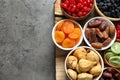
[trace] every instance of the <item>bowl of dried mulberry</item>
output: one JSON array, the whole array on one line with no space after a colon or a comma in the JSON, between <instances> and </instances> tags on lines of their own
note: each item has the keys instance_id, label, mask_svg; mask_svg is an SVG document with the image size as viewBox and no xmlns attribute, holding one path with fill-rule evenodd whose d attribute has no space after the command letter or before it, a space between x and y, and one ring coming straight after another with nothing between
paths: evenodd
<instances>
[{"instance_id":1,"label":"bowl of dried mulberry","mask_svg":"<svg viewBox=\"0 0 120 80\"><path fill-rule=\"evenodd\" d=\"M85 23L83 30L83 34L84 34L83 36L85 41L87 45L96 49L97 50L103 50L107 49L113 44L116 39L116 31L115 26L109 19L102 17L95 17L93 18L92 18Z\"/></svg>"},{"instance_id":2,"label":"bowl of dried mulberry","mask_svg":"<svg viewBox=\"0 0 120 80\"><path fill-rule=\"evenodd\" d=\"M120 19L120 7L119 3L120 5L120 0L94 0L95 8L97 12L99 15L107 18L112 21L119 21Z\"/></svg>"},{"instance_id":3,"label":"bowl of dried mulberry","mask_svg":"<svg viewBox=\"0 0 120 80\"><path fill-rule=\"evenodd\" d=\"M80 46L76 48L75 48L69 52L65 60L65 71L67 75L70 80L98 80L101 76L103 72L104 66L103 60L100 54L93 48L86 46Z\"/></svg>"}]
</instances>

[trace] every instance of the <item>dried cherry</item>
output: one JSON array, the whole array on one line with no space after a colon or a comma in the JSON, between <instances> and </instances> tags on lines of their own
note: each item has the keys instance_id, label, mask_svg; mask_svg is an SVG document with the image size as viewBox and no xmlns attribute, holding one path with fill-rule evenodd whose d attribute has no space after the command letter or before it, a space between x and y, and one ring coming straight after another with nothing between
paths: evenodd
<instances>
[{"instance_id":1,"label":"dried cherry","mask_svg":"<svg viewBox=\"0 0 120 80\"><path fill-rule=\"evenodd\" d=\"M62 0L61 2L61 6L64 10L65 11L70 15L74 17L79 17L87 15L91 10L93 6L93 0Z\"/></svg>"}]
</instances>

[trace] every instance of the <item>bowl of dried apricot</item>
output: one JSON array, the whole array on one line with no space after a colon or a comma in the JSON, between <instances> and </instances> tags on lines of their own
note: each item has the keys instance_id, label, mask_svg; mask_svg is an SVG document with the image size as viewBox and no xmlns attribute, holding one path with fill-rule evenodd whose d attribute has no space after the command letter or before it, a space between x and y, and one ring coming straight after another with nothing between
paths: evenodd
<instances>
[{"instance_id":1,"label":"bowl of dried apricot","mask_svg":"<svg viewBox=\"0 0 120 80\"><path fill-rule=\"evenodd\" d=\"M101 76L103 72L104 66L103 60L100 54L93 48L86 46L81 46L76 48L75 48L71 51L69 52L65 60L65 71L67 75L70 80L99 80L99 79Z\"/></svg>"},{"instance_id":2,"label":"bowl of dried apricot","mask_svg":"<svg viewBox=\"0 0 120 80\"><path fill-rule=\"evenodd\" d=\"M107 49L113 44L116 39L116 31L115 26L111 21L106 18L102 17L95 17L93 18L92 18L85 23L83 30L84 36L83 34L84 39L88 46L89 45L91 47L95 48L97 50L103 50Z\"/></svg>"},{"instance_id":3,"label":"bowl of dried apricot","mask_svg":"<svg viewBox=\"0 0 120 80\"><path fill-rule=\"evenodd\" d=\"M73 20L68 19L65 19L61 20L55 24L55 26L53 28L52 33L52 37L53 41L57 47L63 50L70 50L74 48L75 47L79 46L82 42L83 38L82 33L82 29L81 25L77 22Z\"/></svg>"}]
</instances>

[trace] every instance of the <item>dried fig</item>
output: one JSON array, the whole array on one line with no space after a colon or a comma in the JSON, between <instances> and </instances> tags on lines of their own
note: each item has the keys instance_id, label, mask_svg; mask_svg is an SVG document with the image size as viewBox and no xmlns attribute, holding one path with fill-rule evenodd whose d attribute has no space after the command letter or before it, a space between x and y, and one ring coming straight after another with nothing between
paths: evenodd
<instances>
[{"instance_id":1,"label":"dried fig","mask_svg":"<svg viewBox=\"0 0 120 80\"><path fill-rule=\"evenodd\" d=\"M76 80L77 78L77 72L71 69L68 69L67 71L69 75L72 79L72 80Z\"/></svg>"},{"instance_id":2,"label":"dried fig","mask_svg":"<svg viewBox=\"0 0 120 80\"><path fill-rule=\"evenodd\" d=\"M75 69L77 65L78 59L74 56L69 56L66 62L68 68L73 69Z\"/></svg>"}]
</instances>

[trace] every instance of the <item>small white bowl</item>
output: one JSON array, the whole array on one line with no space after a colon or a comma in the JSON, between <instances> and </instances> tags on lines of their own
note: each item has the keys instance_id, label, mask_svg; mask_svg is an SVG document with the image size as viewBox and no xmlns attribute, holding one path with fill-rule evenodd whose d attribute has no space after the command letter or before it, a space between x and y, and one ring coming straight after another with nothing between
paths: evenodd
<instances>
[{"instance_id":1,"label":"small white bowl","mask_svg":"<svg viewBox=\"0 0 120 80\"><path fill-rule=\"evenodd\" d=\"M52 37L53 41L57 47L63 50L71 50L76 47L80 45L82 43L83 37L83 33L81 25L77 22L73 20L69 19L65 19L58 21L54 26L52 32ZM79 41L74 47L70 48L65 48L58 44L55 40L54 34L56 30L57 25L61 22L66 21L68 21L66 20L71 21L77 25L78 25L78 26L81 30L81 36Z\"/></svg>"},{"instance_id":2,"label":"small white bowl","mask_svg":"<svg viewBox=\"0 0 120 80\"><path fill-rule=\"evenodd\" d=\"M85 41L88 46L92 47L92 46L87 39L85 35L85 30L88 26L88 24L91 20L96 19L101 19L106 21L112 25L114 26L114 25L109 19L102 17L95 17L93 18L92 18L86 22L83 29L83 33L84 35L83 36ZM115 30L115 35L109 45L106 46L101 48L101 49L94 48L97 50L106 50L107 49L115 42L116 38L116 28Z\"/></svg>"},{"instance_id":3,"label":"small white bowl","mask_svg":"<svg viewBox=\"0 0 120 80\"><path fill-rule=\"evenodd\" d=\"M100 74L98 74L100 75L92 79L95 80L100 80L98 79L102 76L104 68L104 64L103 59L99 52L97 52L94 48L86 46L80 46L75 48L69 52L65 59L65 65L64 63L65 69L66 74L70 80L72 80L67 71L67 67L66 63L69 56L73 54L74 51L80 47L82 47L86 49L90 49L94 51L99 57L100 59L100 63L102 67L102 70Z\"/></svg>"}]
</instances>

